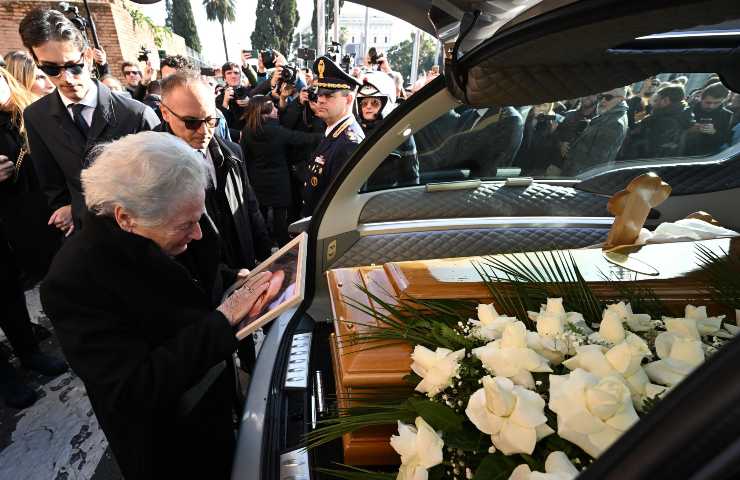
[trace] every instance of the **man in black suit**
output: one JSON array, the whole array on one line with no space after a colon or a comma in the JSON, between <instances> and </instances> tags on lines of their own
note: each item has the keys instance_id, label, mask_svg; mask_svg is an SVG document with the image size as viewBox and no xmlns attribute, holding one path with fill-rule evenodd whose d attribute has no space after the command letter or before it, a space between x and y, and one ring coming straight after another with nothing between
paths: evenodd
<instances>
[{"instance_id":1,"label":"man in black suit","mask_svg":"<svg viewBox=\"0 0 740 480\"><path fill-rule=\"evenodd\" d=\"M215 134L218 120L213 92L196 73L180 71L163 79L161 83L162 97L160 106L164 122L159 129L179 137L204 156L211 178L211 185L206 192L206 216L217 232L220 240L221 262L233 269L253 269L259 261L267 258L271 253L272 242L259 208L255 193L249 181L240 146ZM255 360L255 350L252 336L240 343L238 351L243 370L251 370Z\"/></svg>"},{"instance_id":2,"label":"man in black suit","mask_svg":"<svg viewBox=\"0 0 740 480\"><path fill-rule=\"evenodd\" d=\"M49 222L69 235L76 228L80 228L85 207L80 180L80 172L86 165L88 152L97 144L117 139L125 135L154 128L160 123L156 115L148 106L119 95L112 95L107 87L91 78L90 73L93 66L93 53L81 32L61 13L55 10L37 9L28 13L21 22L19 30L22 40L41 70L45 72L58 91L40 99L25 110L24 117L32 158L43 190L53 211Z\"/></svg>"}]
</instances>

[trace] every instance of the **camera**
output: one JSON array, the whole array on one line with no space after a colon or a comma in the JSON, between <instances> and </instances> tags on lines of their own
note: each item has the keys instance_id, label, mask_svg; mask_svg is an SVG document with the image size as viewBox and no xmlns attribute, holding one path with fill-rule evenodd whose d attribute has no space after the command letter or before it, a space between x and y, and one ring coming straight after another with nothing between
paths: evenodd
<instances>
[{"instance_id":1,"label":"camera","mask_svg":"<svg viewBox=\"0 0 740 480\"><path fill-rule=\"evenodd\" d=\"M315 60L316 56L316 51L315 49L305 48L298 48L297 58L299 58L305 60L309 62L313 62Z\"/></svg>"},{"instance_id":2,"label":"camera","mask_svg":"<svg viewBox=\"0 0 740 480\"><path fill-rule=\"evenodd\" d=\"M355 62L355 58L354 54L346 54L342 57L341 61L340 66L345 72L349 73L350 70L353 66Z\"/></svg>"},{"instance_id":3,"label":"camera","mask_svg":"<svg viewBox=\"0 0 740 480\"><path fill-rule=\"evenodd\" d=\"M294 86L296 82L297 78L297 67L290 65L283 65L280 74L280 76L276 82L275 89L278 94L280 93L284 84Z\"/></svg>"},{"instance_id":4,"label":"camera","mask_svg":"<svg viewBox=\"0 0 740 480\"><path fill-rule=\"evenodd\" d=\"M66 15L70 21L74 24L76 28L84 33L87 28L87 21L84 17L80 16L78 8L75 6L73 6L66 2L60 2L58 6L62 13Z\"/></svg>"},{"instance_id":5,"label":"camera","mask_svg":"<svg viewBox=\"0 0 740 480\"><path fill-rule=\"evenodd\" d=\"M248 95L248 91L247 87L243 86L238 86L234 88L234 99L241 100L245 99Z\"/></svg>"},{"instance_id":6,"label":"camera","mask_svg":"<svg viewBox=\"0 0 740 480\"><path fill-rule=\"evenodd\" d=\"M139 51L137 59L140 62L147 62L149 59L149 54L152 52L144 46L142 46Z\"/></svg>"},{"instance_id":7,"label":"camera","mask_svg":"<svg viewBox=\"0 0 740 480\"><path fill-rule=\"evenodd\" d=\"M275 61L277 56L275 50L271 49L260 51L260 56L263 64L265 68L270 69L275 67Z\"/></svg>"},{"instance_id":8,"label":"camera","mask_svg":"<svg viewBox=\"0 0 740 480\"><path fill-rule=\"evenodd\" d=\"M308 96L308 100L315 103L318 102L318 89L316 88L309 88L308 90L307 88Z\"/></svg>"}]
</instances>

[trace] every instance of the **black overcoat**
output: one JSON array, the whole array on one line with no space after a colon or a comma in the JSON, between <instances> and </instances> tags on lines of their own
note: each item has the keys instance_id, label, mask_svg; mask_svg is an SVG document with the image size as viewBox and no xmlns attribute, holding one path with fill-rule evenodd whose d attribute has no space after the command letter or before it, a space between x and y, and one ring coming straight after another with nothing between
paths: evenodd
<instances>
[{"instance_id":1,"label":"black overcoat","mask_svg":"<svg viewBox=\"0 0 740 480\"><path fill-rule=\"evenodd\" d=\"M235 390L231 355L238 345L233 329L222 314L214 309L224 284L235 280L235 272L220 269L217 241L205 218L200 222L205 234L202 240L191 242L183 255L188 261L177 261L167 255L152 241L120 229L113 219L86 215L84 229L64 244L41 288L42 304L54 327L66 357L75 373L83 380L96 415L126 479L173 478L228 478L233 455L232 409ZM228 365L192 410L186 414L177 414L183 394L199 382L209 369L223 361Z\"/></svg>"},{"instance_id":2,"label":"black overcoat","mask_svg":"<svg viewBox=\"0 0 740 480\"><path fill-rule=\"evenodd\" d=\"M260 205L268 207L289 207L292 203L292 195L290 169L292 147L300 147L309 148L321 141L324 136L320 133L307 133L286 128L280 125L277 119L269 119L263 126L263 130L255 134L245 127L241 136L240 145L247 160L247 170Z\"/></svg>"}]
</instances>

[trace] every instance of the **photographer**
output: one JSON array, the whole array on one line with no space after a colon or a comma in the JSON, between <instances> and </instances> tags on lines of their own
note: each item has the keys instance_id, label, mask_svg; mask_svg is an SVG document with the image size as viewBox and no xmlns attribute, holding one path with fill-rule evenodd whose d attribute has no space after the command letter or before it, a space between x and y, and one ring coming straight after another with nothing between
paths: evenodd
<instances>
[{"instance_id":1,"label":"photographer","mask_svg":"<svg viewBox=\"0 0 740 480\"><path fill-rule=\"evenodd\" d=\"M245 114L245 128L242 133L240 145L246 157L250 159L247 169L260 205L260 209L265 220L273 242L278 246L288 243L288 212L292 204L292 191L288 160L291 146L301 148L311 147L319 142L324 135L317 133L305 133L285 128L279 125L277 109L268 96L255 96L250 101Z\"/></svg>"},{"instance_id":2,"label":"photographer","mask_svg":"<svg viewBox=\"0 0 740 480\"><path fill-rule=\"evenodd\" d=\"M124 80L126 89L130 94L133 99L142 101L146 95L147 87L153 76L154 71L146 55L142 53L139 58L145 58L146 66L144 76L136 63L128 61L123 62L121 69ZM143 49L142 52L149 52Z\"/></svg>"},{"instance_id":3,"label":"photographer","mask_svg":"<svg viewBox=\"0 0 740 480\"><path fill-rule=\"evenodd\" d=\"M219 110L224 114L229 128L237 132L232 132L232 138L238 138L238 132L242 130L244 126L243 116L246 107L249 101L249 97L253 89L243 85L241 68L235 63L231 62L227 62L222 66L222 70L226 86L223 91L216 98L216 104Z\"/></svg>"},{"instance_id":4,"label":"photographer","mask_svg":"<svg viewBox=\"0 0 740 480\"><path fill-rule=\"evenodd\" d=\"M718 152L724 144L730 143L731 137L730 125L733 114L722 105L729 95L729 90L718 82L709 85L701 92L701 101L692 107L695 123L689 130L687 136L686 155L710 155Z\"/></svg>"},{"instance_id":5,"label":"photographer","mask_svg":"<svg viewBox=\"0 0 740 480\"><path fill-rule=\"evenodd\" d=\"M525 120L522 143L514 161L514 165L521 168L521 174L529 176L558 175L562 169L562 163L560 141L557 131L559 124L563 121L563 117L553 111L554 103L543 103L545 104L534 105L529 111Z\"/></svg>"}]
</instances>

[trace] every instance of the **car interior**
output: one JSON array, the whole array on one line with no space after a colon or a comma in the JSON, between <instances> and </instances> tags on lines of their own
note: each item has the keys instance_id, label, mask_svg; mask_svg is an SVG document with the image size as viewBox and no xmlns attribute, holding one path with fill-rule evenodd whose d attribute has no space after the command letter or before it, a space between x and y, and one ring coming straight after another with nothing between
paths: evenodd
<instances>
[{"instance_id":1,"label":"car interior","mask_svg":"<svg viewBox=\"0 0 740 480\"><path fill-rule=\"evenodd\" d=\"M712 150L695 148L691 134L682 135L669 149L653 156L621 139L602 138L579 163L563 162L560 148L573 154L583 147L576 133L565 131L568 112L587 101L620 104L619 89L629 85L646 90L681 79L686 96L717 80L732 92L740 92L740 2L720 0L620 2L615 0L518 2L416 1L410 2L358 2L394 14L441 38L446 55L445 72L397 107L357 149L327 193L312 219L301 223L308 233L308 274L304 304L282 315L267 332L250 385L232 478L295 479L324 478L312 469L342 463L341 446L333 445L309 452L301 449L301 439L330 408L334 382L327 344L332 315L324 273L333 268L378 265L392 261L474 256L537 250L584 248L604 242L614 219L607 209L608 199L641 173L654 172L672 187L671 197L650 212L645 227L651 229L661 223L679 220L700 209L709 212L725 228L740 231L736 200L740 194L740 144L725 142ZM581 478L650 478L669 469L675 478L735 478L740 468L738 449L740 388L734 378L740 348L736 341L705 364L585 472ZM418 175L369 184L368 180L389 155L412 136L419 161ZM555 138L550 150L539 150L527 157L527 140L540 134ZM582 133L585 124L573 121L570 127Z\"/></svg>"}]
</instances>

